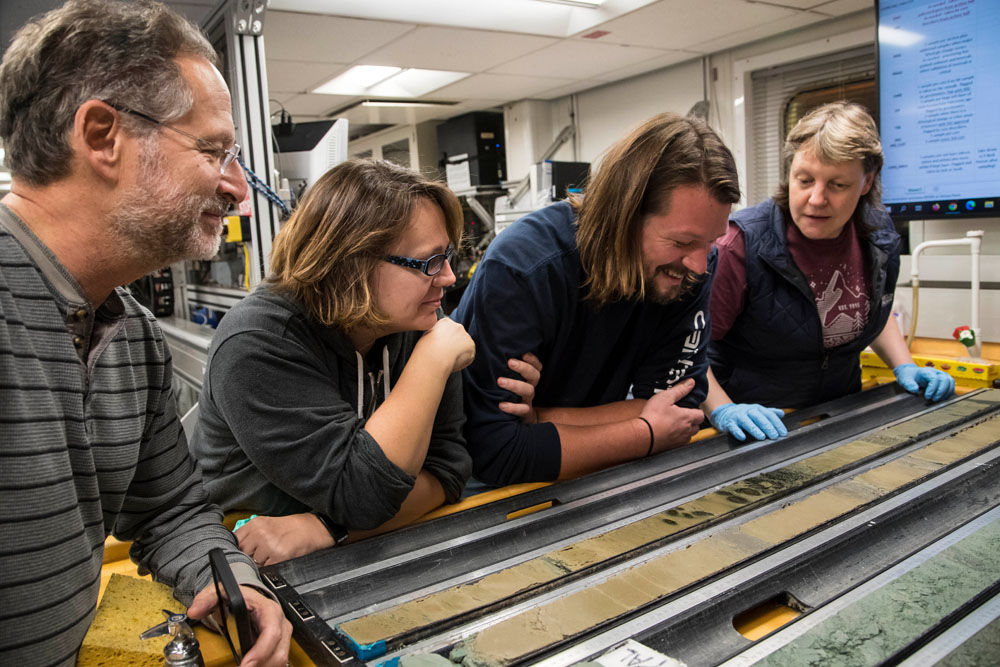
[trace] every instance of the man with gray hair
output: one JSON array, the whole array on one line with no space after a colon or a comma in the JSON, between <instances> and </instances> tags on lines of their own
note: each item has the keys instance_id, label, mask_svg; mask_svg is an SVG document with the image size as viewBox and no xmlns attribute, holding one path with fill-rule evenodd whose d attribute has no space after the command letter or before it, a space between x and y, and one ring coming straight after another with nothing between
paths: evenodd
<instances>
[{"instance_id":1,"label":"man with gray hair","mask_svg":"<svg viewBox=\"0 0 1000 667\"><path fill-rule=\"evenodd\" d=\"M119 286L185 257L210 258L218 247L224 213L248 193L238 162L230 97L209 43L195 27L158 3L73 0L33 21L17 32L0 65L0 133L12 179L11 192L0 201L0 569L0 664L72 664L93 616L98 594L104 541L109 534L133 542L130 553L140 570L169 585L193 618L204 618L217 604L207 554L217 546L225 551L260 634L243 665L285 665L291 628L259 579L252 561L238 551L234 538L221 523L221 511L208 501L174 409L169 351L154 318Z\"/></svg>"}]
</instances>

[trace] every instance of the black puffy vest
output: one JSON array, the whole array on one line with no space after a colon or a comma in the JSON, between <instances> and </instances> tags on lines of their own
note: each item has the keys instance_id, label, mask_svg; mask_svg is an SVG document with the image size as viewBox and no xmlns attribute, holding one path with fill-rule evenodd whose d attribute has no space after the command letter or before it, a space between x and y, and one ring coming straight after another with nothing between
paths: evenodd
<instances>
[{"instance_id":1,"label":"black puffy vest","mask_svg":"<svg viewBox=\"0 0 1000 667\"><path fill-rule=\"evenodd\" d=\"M862 245L871 282L870 307L867 325L860 336L851 342L829 350L824 349L821 324L813 292L788 251L782 210L771 199L761 204L735 213L732 220L743 231L746 247L747 294L744 308L724 338L711 344L710 357L713 373L730 396L736 403L759 403L773 407L796 408L831 400L860 390L861 378L859 353L881 333L891 313L895 286L899 270L900 239L887 213L866 209L866 215L877 227Z\"/></svg>"}]
</instances>

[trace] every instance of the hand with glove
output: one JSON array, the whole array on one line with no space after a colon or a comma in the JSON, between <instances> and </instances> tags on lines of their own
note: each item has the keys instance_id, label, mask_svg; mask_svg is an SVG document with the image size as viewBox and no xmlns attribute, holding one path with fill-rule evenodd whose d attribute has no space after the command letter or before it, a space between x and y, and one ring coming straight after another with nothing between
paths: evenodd
<instances>
[{"instance_id":1,"label":"hand with glove","mask_svg":"<svg viewBox=\"0 0 1000 667\"><path fill-rule=\"evenodd\" d=\"M757 404L746 404L726 403L714 409L709 417L710 423L721 432L728 432L740 441L745 441L748 434L758 440L775 439L787 435L787 429L780 419L785 413L779 408L770 408Z\"/></svg>"},{"instance_id":2,"label":"hand with glove","mask_svg":"<svg viewBox=\"0 0 1000 667\"><path fill-rule=\"evenodd\" d=\"M948 373L929 367L919 367L914 363L906 363L895 367L893 372L899 384L910 393L919 394L922 388L927 388L924 392L924 398L929 401L936 402L949 397L954 393L955 380Z\"/></svg>"}]
</instances>

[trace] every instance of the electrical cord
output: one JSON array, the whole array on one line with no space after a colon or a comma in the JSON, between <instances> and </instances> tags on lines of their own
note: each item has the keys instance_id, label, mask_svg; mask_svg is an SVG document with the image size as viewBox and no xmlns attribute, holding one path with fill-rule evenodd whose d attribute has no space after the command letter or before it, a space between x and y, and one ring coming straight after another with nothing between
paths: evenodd
<instances>
[{"instance_id":1,"label":"electrical cord","mask_svg":"<svg viewBox=\"0 0 1000 667\"><path fill-rule=\"evenodd\" d=\"M277 206L284 216L290 215L291 211L272 188L268 185L248 167L245 164L241 158L236 158L246 175L248 184L255 190L263 195L270 201Z\"/></svg>"}]
</instances>

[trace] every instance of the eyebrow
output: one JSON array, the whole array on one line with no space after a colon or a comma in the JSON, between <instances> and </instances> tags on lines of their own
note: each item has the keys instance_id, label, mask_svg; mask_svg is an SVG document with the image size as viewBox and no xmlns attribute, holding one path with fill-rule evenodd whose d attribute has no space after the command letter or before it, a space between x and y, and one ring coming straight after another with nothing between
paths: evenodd
<instances>
[{"instance_id":1,"label":"eyebrow","mask_svg":"<svg viewBox=\"0 0 1000 667\"><path fill-rule=\"evenodd\" d=\"M694 236L673 235L666 237L670 241L681 244L688 244L695 241L699 238Z\"/></svg>"},{"instance_id":2,"label":"eyebrow","mask_svg":"<svg viewBox=\"0 0 1000 667\"><path fill-rule=\"evenodd\" d=\"M449 242L442 246L438 245L426 251L415 251L412 253L390 253L393 254L398 254L415 258L425 259L438 254L444 254L451 243Z\"/></svg>"},{"instance_id":3,"label":"eyebrow","mask_svg":"<svg viewBox=\"0 0 1000 667\"><path fill-rule=\"evenodd\" d=\"M214 130L209 129L199 136L203 139L212 143L216 143L226 149L238 140L238 133L235 127L226 127ZM191 133L197 134L195 131Z\"/></svg>"},{"instance_id":4,"label":"eyebrow","mask_svg":"<svg viewBox=\"0 0 1000 667\"><path fill-rule=\"evenodd\" d=\"M205 135L203 139L215 146L219 147L225 150L232 146L237 141L235 133L224 132L222 133L214 133Z\"/></svg>"}]
</instances>

